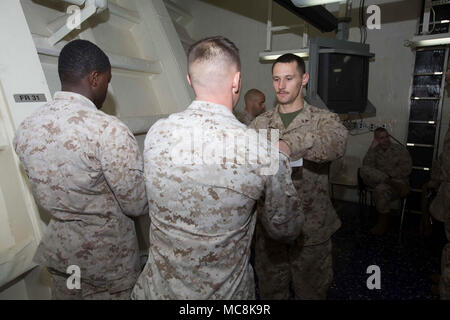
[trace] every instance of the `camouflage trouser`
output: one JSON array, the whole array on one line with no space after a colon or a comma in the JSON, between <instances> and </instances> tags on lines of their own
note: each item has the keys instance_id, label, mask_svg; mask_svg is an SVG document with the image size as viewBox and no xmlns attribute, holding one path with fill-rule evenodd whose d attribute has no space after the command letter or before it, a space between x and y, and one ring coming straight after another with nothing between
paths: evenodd
<instances>
[{"instance_id":1,"label":"camouflage trouser","mask_svg":"<svg viewBox=\"0 0 450 320\"><path fill-rule=\"evenodd\" d=\"M257 230L255 252L255 267L257 276L261 299L274 299L278 300L291 298L289 288L291 281L295 294L295 299L312 299L316 300L325 299L333 278L331 249L332 249L331 239L321 244L310 246L304 246L297 242L289 245L272 239L268 236L262 226L258 224Z\"/></svg>"},{"instance_id":2,"label":"camouflage trouser","mask_svg":"<svg viewBox=\"0 0 450 320\"><path fill-rule=\"evenodd\" d=\"M388 175L377 169L365 166L362 166L360 170L360 174L365 184L373 188L377 185L385 181L388 177Z\"/></svg>"},{"instance_id":3,"label":"camouflage trouser","mask_svg":"<svg viewBox=\"0 0 450 320\"><path fill-rule=\"evenodd\" d=\"M409 187L403 182L399 180L395 180L396 187L383 182L388 176L382 172L376 169L371 168L363 167L365 170L361 169L361 176L364 181L364 183L373 188L373 196L376 208L378 212L383 213L389 213L390 209L390 205L391 201L395 200L400 198L400 196L404 196Z\"/></svg>"},{"instance_id":4,"label":"camouflage trouser","mask_svg":"<svg viewBox=\"0 0 450 320\"><path fill-rule=\"evenodd\" d=\"M383 213L389 213L390 209L390 205L391 201L395 200L400 198L400 191L396 188L390 185L382 183L376 186L373 192L373 196L376 208L378 212Z\"/></svg>"},{"instance_id":5,"label":"camouflage trouser","mask_svg":"<svg viewBox=\"0 0 450 320\"><path fill-rule=\"evenodd\" d=\"M441 258L441 276L439 285L440 295L440 299L445 300L450 300L450 243L447 243L443 250Z\"/></svg>"},{"instance_id":6,"label":"camouflage trouser","mask_svg":"<svg viewBox=\"0 0 450 320\"><path fill-rule=\"evenodd\" d=\"M68 289L66 282L68 277L62 274L55 270L48 268L50 274L51 282L52 299L55 300L129 300L132 292L132 288L118 292L110 293L107 288L97 287L90 284L82 281L80 289Z\"/></svg>"},{"instance_id":7,"label":"camouflage trouser","mask_svg":"<svg viewBox=\"0 0 450 320\"><path fill-rule=\"evenodd\" d=\"M440 292L440 298L444 300L450 300L450 242L447 243L442 252L441 261L441 278L439 286ZM443 200L445 212L444 220L446 236L448 241L450 241L450 183L442 183L445 184L441 186L440 190L443 194Z\"/></svg>"}]
</instances>

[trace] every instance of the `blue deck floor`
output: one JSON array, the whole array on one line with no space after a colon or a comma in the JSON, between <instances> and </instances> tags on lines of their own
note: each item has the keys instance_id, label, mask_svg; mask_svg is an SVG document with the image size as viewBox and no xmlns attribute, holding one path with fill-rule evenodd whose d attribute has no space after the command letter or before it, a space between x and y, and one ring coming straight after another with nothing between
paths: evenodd
<instances>
[{"instance_id":1,"label":"blue deck floor","mask_svg":"<svg viewBox=\"0 0 450 320\"><path fill-rule=\"evenodd\" d=\"M398 239L400 218L398 213L392 210L389 230L385 236L378 237L369 234L369 230L376 223L376 214L374 209L365 208L361 211L358 204L347 202L337 202L335 206L342 221L342 226L333 237L333 261L334 279L328 295L329 300L437 300L438 296L433 295L430 289L432 282L430 278L431 274L439 272L440 262L439 244L430 244L430 240L420 236L419 229L420 215L413 213L407 214L404 221L403 242L399 244ZM378 265L381 271L381 290L369 290L366 283L368 278L371 274L366 274L369 265Z\"/></svg>"}]
</instances>

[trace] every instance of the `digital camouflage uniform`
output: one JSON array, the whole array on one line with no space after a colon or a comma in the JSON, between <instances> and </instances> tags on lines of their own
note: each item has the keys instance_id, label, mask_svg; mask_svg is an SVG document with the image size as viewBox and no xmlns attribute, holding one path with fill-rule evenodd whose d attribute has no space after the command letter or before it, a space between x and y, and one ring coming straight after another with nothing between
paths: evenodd
<instances>
[{"instance_id":1,"label":"digital camouflage uniform","mask_svg":"<svg viewBox=\"0 0 450 320\"><path fill-rule=\"evenodd\" d=\"M50 212L52 218L34 257L36 263L47 266L52 276L53 286L53 297L58 298L93 299L108 297L123 297L123 293L133 287L139 272L139 254L134 222L130 217L148 213L148 207L143 176L143 164L135 138L126 126L117 119L98 110L90 100L79 94L68 92L56 92L53 101L41 107L32 115L23 121L17 131L14 141L14 146L29 179L31 189L37 204ZM69 291L63 284L67 269L71 264L81 268L81 290Z\"/></svg>"},{"instance_id":2,"label":"digital camouflage uniform","mask_svg":"<svg viewBox=\"0 0 450 320\"><path fill-rule=\"evenodd\" d=\"M336 114L312 106L305 101L303 110L298 114L286 129L279 115L279 106L257 117L251 124L250 128L270 128L280 130L280 138L290 146L292 162L303 157L303 167L293 167L292 178L298 194L303 204L303 210L305 217L303 232L293 243L288 244L272 239L263 226L258 224L256 234L256 246L255 257L256 271L259 281L260 294L262 299L289 299L289 284L292 280L296 299L325 299L333 277L331 249L332 249L331 236L340 228L341 223L332 205L329 195L328 176L329 162L344 156L348 133Z\"/></svg>"},{"instance_id":3,"label":"digital camouflage uniform","mask_svg":"<svg viewBox=\"0 0 450 320\"><path fill-rule=\"evenodd\" d=\"M363 165L360 170L360 174L365 184L374 188L373 195L377 211L384 214L390 212L390 204L392 200L405 196L409 189L408 177L412 169L412 161L408 151L405 147L395 143L392 143L385 151L381 145L369 149L363 160ZM395 184L389 184L385 182L389 177Z\"/></svg>"},{"instance_id":4,"label":"digital camouflage uniform","mask_svg":"<svg viewBox=\"0 0 450 320\"><path fill-rule=\"evenodd\" d=\"M239 111L234 111L234 114L235 116L239 121L247 126L249 126L252 121L255 118L245 110L241 112Z\"/></svg>"},{"instance_id":5,"label":"digital camouflage uniform","mask_svg":"<svg viewBox=\"0 0 450 320\"><path fill-rule=\"evenodd\" d=\"M444 208L442 217L444 221L445 231L448 240L450 241L450 128L446 134L444 141L443 150L440 159L442 181L436 198L440 197ZM445 245L442 253L441 262L441 277L439 286L440 290L440 298L446 300L450 300L450 242Z\"/></svg>"},{"instance_id":6,"label":"digital camouflage uniform","mask_svg":"<svg viewBox=\"0 0 450 320\"><path fill-rule=\"evenodd\" d=\"M49 268L48 270L50 274L51 279L52 297L53 300L129 300L131 295L132 288L127 289L116 292L111 292L105 289L100 286L93 285L88 282L84 281L81 286L80 290L73 289L69 289L67 285L68 280L67 275L59 272L53 269Z\"/></svg>"},{"instance_id":7,"label":"digital camouflage uniform","mask_svg":"<svg viewBox=\"0 0 450 320\"><path fill-rule=\"evenodd\" d=\"M443 178L440 164L442 157L442 153L438 160L433 161L430 180L427 187L437 189L438 191L436 195L430 205L429 211L432 216L437 220L441 222L445 222L445 217L444 206L445 206L443 197L445 193L440 190L444 190L444 186L442 183Z\"/></svg>"},{"instance_id":8,"label":"digital camouflage uniform","mask_svg":"<svg viewBox=\"0 0 450 320\"><path fill-rule=\"evenodd\" d=\"M300 234L304 218L290 175L291 171L286 157L274 150L279 169L276 175L261 175L261 164L236 164L228 154L217 164L210 155L202 152L201 148L193 148L189 137L196 129L205 135L197 140L205 147L217 147L216 151L223 147L223 137L244 137L254 132L238 121L229 109L224 106L202 101L194 101L184 112L173 114L167 119L159 120L149 131L146 137L144 152L144 164L151 224L149 258L132 294L132 299L255 299L255 286L252 268L249 263L250 247L256 221L255 204L260 197L264 195L267 209L261 218L272 236L281 239L294 239ZM245 142L237 141L237 157L241 157L246 150ZM203 162L188 161L191 156L204 156ZM235 146L231 143L226 145L227 152Z\"/></svg>"}]
</instances>

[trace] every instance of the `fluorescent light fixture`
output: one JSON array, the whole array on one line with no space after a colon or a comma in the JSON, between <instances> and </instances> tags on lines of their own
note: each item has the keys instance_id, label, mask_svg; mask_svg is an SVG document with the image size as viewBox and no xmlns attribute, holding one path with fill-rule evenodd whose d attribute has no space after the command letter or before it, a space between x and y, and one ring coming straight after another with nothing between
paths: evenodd
<instances>
[{"instance_id":1,"label":"fluorescent light fixture","mask_svg":"<svg viewBox=\"0 0 450 320\"><path fill-rule=\"evenodd\" d=\"M411 40L407 41L406 45L410 45L416 47L436 46L441 45L445 45L450 44L450 33L442 33L440 34L426 35L414 36Z\"/></svg>"},{"instance_id":2,"label":"fluorescent light fixture","mask_svg":"<svg viewBox=\"0 0 450 320\"><path fill-rule=\"evenodd\" d=\"M450 20L442 20L440 21L442 24L446 23L450 23Z\"/></svg>"},{"instance_id":3,"label":"fluorescent light fixture","mask_svg":"<svg viewBox=\"0 0 450 320\"><path fill-rule=\"evenodd\" d=\"M339 2L343 2L343 0L291 0L291 1L295 6L300 7L307 7L312 6L323 5L331 3Z\"/></svg>"},{"instance_id":4,"label":"fluorescent light fixture","mask_svg":"<svg viewBox=\"0 0 450 320\"><path fill-rule=\"evenodd\" d=\"M308 57L309 55L309 49L307 48L305 49L295 49L291 50L273 51L268 51L260 52L259 55L260 60L270 61L275 60L282 55L287 53L291 53L303 58Z\"/></svg>"}]
</instances>

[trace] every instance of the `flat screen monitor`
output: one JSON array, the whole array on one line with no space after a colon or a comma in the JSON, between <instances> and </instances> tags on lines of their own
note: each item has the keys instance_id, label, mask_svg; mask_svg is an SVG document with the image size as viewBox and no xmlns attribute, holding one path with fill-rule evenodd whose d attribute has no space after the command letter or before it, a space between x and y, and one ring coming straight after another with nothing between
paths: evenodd
<instances>
[{"instance_id":1,"label":"flat screen monitor","mask_svg":"<svg viewBox=\"0 0 450 320\"><path fill-rule=\"evenodd\" d=\"M338 53L319 53L318 78L318 88L317 93L326 105L328 109L336 113L350 113L348 112L362 113L366 107L368 95L369 58L367 56Z\"/></svg>"}]
</instances>

